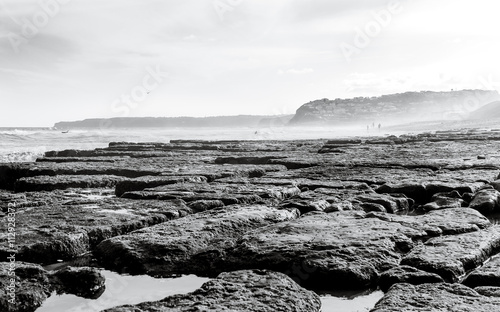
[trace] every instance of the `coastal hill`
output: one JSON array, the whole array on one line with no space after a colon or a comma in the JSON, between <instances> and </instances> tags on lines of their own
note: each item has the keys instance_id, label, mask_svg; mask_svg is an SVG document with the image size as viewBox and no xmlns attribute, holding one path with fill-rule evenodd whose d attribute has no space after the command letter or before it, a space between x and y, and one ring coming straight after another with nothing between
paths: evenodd
<instances>
[{"instance_id":1,"label":"coastal hill","mask_svg":"<svg viewBox=\"0 0 500 312\"><path fill-rule=\"evenodd\" d=\"M453 120L467 118L470 113L493 101L500 100L500 96L497 91L473 90L462 90L460 91L438 92L425 91L419 92L408 92L396 94L384 95L377 97L357 97L350 99L338 99L332 100L326 99L316 100L303 105L297 110L295 116L290 120L290 125L304 125L308 124L327 125L349 124L353 123L392 122L397 121L398 123L419 121L442 120Z\"/></svg>"},{"instance_id":2,"label":"coastal hill","mask_svg":"<svg viewBox=\"0 0 500 312\"><path fill-rule=\"evenodd\" d=\"M470 114L469 119L491 119L500 118L500 101L496 101L486 105L475 111Z\"/></svg>"},{"instance_id":3,"label":"coastal hill","mask_svg":"<svg viewBox=\"0 0 500 312\"><path fill-rule=\"evenodd\" d=\"M256 128L277 127L288 125L297 126L307 126L311 125L326 126L353 124L391 123L401 124L410 122L444 120L462 120L470 118L478 119L493 118L500 115L500 102L492 103L500 100L500 95L497 91L479 90L463 90L459 91L437 92L428 91L409 92L371 97L357 97L349 99L338 99L332 100L326 99L316 100L305 104L298 108L295 115L263 116L244 115L234 116L222 116L198 118L194 117L127 117L86 119L80 121L58 122L53 126L58 129L76 129L131 128L178 128L211 127L229 127L233 128L244 127Z\"/></svg>"},{"instance_id":4,"label":"coastal hill","mask_svg":"<svg viewBox=\"0 0 500 312\"><path fill-rule=\"evenodd\" d=\"M107 119L103 118L87 119L79 121L61 122L56 123L54 127L58 129L85 129L90 128L94 129L99 128L170 128L199 127L258 127L283 126L289 122L293 115L266 116L237 115L239 116L223 116L198 118L194 117L120 117Z\"/></svg>"}]
</instances>

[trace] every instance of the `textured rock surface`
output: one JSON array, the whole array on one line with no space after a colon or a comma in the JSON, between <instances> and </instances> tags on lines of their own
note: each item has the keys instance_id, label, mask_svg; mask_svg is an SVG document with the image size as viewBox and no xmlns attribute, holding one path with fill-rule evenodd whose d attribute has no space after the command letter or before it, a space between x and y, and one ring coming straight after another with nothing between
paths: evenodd
<instances>
[{"instance_id":1,"label":"textured rock surface","mask_svg":"<svg viewBox=\"0 0 500 312\"><path fill-rule=\"evenodd\" d=\"M43 268L38 265L16 261L17 262L0 262L0 311L8 311L31 312L40 306L51 293L51 287L49 282L47 273ZM15 292L15 297L10 296Z\"/></svg>"},{"instance_id":2,"label":"textured rock surface","mask_svg":"<svg viewBox=\"0 0 500 312\"><path fill-rule=\"evenodd\" d=\"M500 297L490 297L482 295L472 289L460 284L448 284L444 283L432 284L424 284L416 286L404 283L394 285L376 305L370 312L398 312L402 311L409 312L446 311L455 312L488 312L497 311L500 304Z\"/></svg>"},{"instance_id":3,"label":"textured rock surface","mask_svg":"<svg viewBox=\"0 0 500 312\"><path fill-rule=\"evenodd\" d=\"M485 189L476 193L471 202L470 207L479 211L485 214L489 214L494 212L500 210L500 192L494 189Z\"/></svg>"},{"instance_id":4,"label":"textured rock surface","mask_svg":"<svg viewBox=\"0 0 500 312\"><path fill-rule=\"evenodd\" d=\"M496 256L484 265L477 270L468 275L466 279L462 283L470 287L487 286L493 286L500 287L500 257Z\"/></svg>"},{"instance_id":5,"label":"textured rock surface","mask_svg":"<svg viewBox=\"0 0 500 312\"><path fill-rule=\"evenodd\" d=\"M228 258L229 264L223 265L237 269L256 268L267 268L292 274L297 274L295 268L305 269L301 284L323 288L361 288L371 286L376 283L379 272L384 271L397 265L400 260L398 245L405 246L412 244L412 237L425 236L424 232L411 229L396 223L390 223L374 218L364 218L364 214L360 212L335 213L305 216L299 219L270 226L255 230L243 236L229 253Z\"/></svg>"},{"instance_id":6,"label":"textured rock surface","mask_svg":"<svg viewBox=\"0 0 500 312\"><path fill-rule=\"evenodd\" d=\"M238 271L220 274L217 278L203 284L201 288L189 294L172 296L156 302L148 302L136 305L123 306L105 310L107 312L135 312L158 311L243 311L268 312L280 311L303 312L316 312L321 310L321 304L319 296L298 286L292 279L281 273L259 270L251 271Z\"/></svg>"},{"instance_id":7,"label":"textured rock surface","mask_svg":"<svg viewBox=\"0 0 500 312\"><path fill-rule=\"evenodd\" d=\"M45 270L39 265L19 261L13 262L0 262L0 311L31 312L36 310L50 295L54 290L60 294L64 293L73 294L79 296L96 298L100 296L104 290L104 278L96 269L90 268L68 268L52 273ZM11 297L14 292L15 296Z\"/></svg>"},{"instance_id":8,"label":"textured rock surface","mask_svg":"<svg viewBox=\"0 0 500 312\"><path fill-rule=\"evenodd\" d=\"M105 278L96 268L81 267L77 268L73 267L66 267L49 275L52 288L56 290L58 294L64 293L73 294L80 297L96 299L105 291Z\"/></svg>"},{"instance_id":9,"label":"textured rock surface","mask_svg":"<svg viewBox=\"0 0 500 312\"><path fill-rule=\"evenodd\" d=\"M13 250L8 235L8 222L15 212L17 261L51 263L59 259L71 259L83 254L90 259L95 251L105 265L116 270L166 276L179 273L213 276L224 271L244 269L270 269L284 273L305 287L326 289L351 288L364 289L382 283L381 275L386 274L418 284L437 273L447 280L461 280L465 273L472 273L498 251L496 228L481 213L495 219L495 180L500 179L500 131L465 129L410 135L324 140L280 141L220 141L174 140L169 143L140 143L112 142L108 147L87 151L69 150L49 153L36 163L0 164L0 254L4 258ZM481 293L495 294L492 286L482 286Z\"/></svg>"},{"instance_id":10,"label":"textured rock surface","mask_svg":"<svg viewBox=\"0 0 500 312\"><path fill-rule=\"evenodd\" d=\"M20 260L46 264L53 263L60 259L68 260L90 251L92 247L104 239L129 232L141 228L184 216L191 213L191 209L181 202L177 201L128 201L117 198L107 198L93 199L93 195L68 192L58 192L56 193L39 193L27 194L26 203L33 204L23 208L22 202L16 205L15 213L16 229L16 239L15 243L17 251L16 259ZM7 257L12 249L9 245L8 223L4 222L0 224L0 256Z\"/></svg>"},{"instance_id":11,"label":"textured rock surface","mask_svg":"<svg viewBox=\"0 0 500 312\"><path fill-rule=\"evenodd\" d=\"M469 271L478 267L486 260L500 250L500 225L495 225L485 230L450 236L444 236L432 238L428 240L423 244L416 247L402 259L401 263L412 266L430 272L437 273L447 281L456 282Z\"/></svg>"},{"instance_id":12,"label":"textured rock surface","mask_svg":"<svg viewBox=\"0 0 500 312\"><path fill-rule=\"evenodd\" d=\"M123 272L138 274L144 273L157 276L169 276L174 274L191 273L197 273L203 275L214 274L211 270L213 259L218 259L223 256L224 250L234 244L235 240L249 230L279 222L297 218L299 214L297 210L279 210L262 206L218 208L140 230L121 236L114 237L101 242L97 247L96 253L106 267Z\"/></svg>"},{"instance_id":13,"label":"textured rock surface","mask_svg":"<svg viewBox=\"0 0 500 312\"><path fill-rule=\"evenodd\" d=\"M403 265L403 266L396 267L387 271L383 272L380 276L378 284L381 290L385 292L394 284L401 283L407 283L411 284L416 285L427 283L440 283L445 282L439 275L420 270L413 267Z\"/></svg>"}]
</instances>

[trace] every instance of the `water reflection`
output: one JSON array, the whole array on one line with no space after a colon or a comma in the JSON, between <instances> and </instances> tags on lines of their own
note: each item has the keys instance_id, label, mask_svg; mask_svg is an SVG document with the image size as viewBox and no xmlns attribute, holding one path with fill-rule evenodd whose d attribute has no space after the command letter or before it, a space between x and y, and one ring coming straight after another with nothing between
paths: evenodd
<instances>
[{"instance_id":1,"label":"water reflection","mask_svg":"<svg viewBox=\"0 0 500 312\"><path fill-rule=\"evenodd\" d=\"M164 278L158 279L148 276L135 276L121 275L117 273L106 270L101 270L106 279L106 291L96 300L87 299L68 294L60 295L52 294L36 312L97 312L102 310L120 305L129 304L135 304L147 301L156 301L175 294L182 294L191 292L201 287L202 284L209 280L208 278L203 278L192 275L189 275L176 278Z\"/></svg>"}]
</instances>

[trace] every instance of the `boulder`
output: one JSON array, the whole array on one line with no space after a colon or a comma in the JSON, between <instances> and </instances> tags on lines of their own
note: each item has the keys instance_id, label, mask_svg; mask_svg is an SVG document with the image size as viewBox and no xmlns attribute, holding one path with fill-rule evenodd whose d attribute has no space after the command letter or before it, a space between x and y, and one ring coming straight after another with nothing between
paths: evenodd
<instances>
[{"instance_id":1,"label":"boulder","mask_svg":"<svg viewBox=\"0 0 500 312\"><path fill-rule=\"evenodd\" d=\"M105 277L96 268L84 267L67 267L50 274L49 277L52 288L56 290L58 294L64 293L71 294L81 297L95 299L99 297L105 291Z\"/></svg>"},{"instance_id":2,"label":"boulder","mask_svg":"<svg viewBox=\"0 0 500 312\"><path fill-rule=\"evenodd\" d=\"M464 201L460 198L452 198L444 196L433 196L432 202L430 202L420 207L425 211L429 211L442 209L461 208L463 205Z\"/></svg>"},{"instance_id":3,"label":"boulder","mask_svg":"<svg viewBox=\"0 0 500 312\"><path fill-rule=\"evenodd\" d=\"M51 288L47 273L42 267L38 265L19 261L13 262L0 262L0 311L33 312L42 304L51 293Z\"/></svg>"},{"instance_id":4,"label":"boulder","mask_svg":"<svg viewBox=\"0 0 500 312\"><path fill-rule=\"evenodd\" d=\"M484 189L477 192L470 203L469 207L477 210L484 214L489 214L494 212L500 209L500 192L494 189Z\"/></svg>"},{"instance_id":5,"label":"boulder","mask_svg":"<svg viewBox=\"0 0 500 312\"><path fill-rule=\"evenodd\" d=\"M500 287L500 259L498 256L493 258L481 267L469 274L462 283L472 288L480 286L491 286Z\"/></svg>"},{"instance_id":6,"label":"boulder","mask_svg":"<svg viewBox=\"0 0 500 312\"><path fill-rule=\"evenodd\" d=\"M385 292L393 285L399 283L407 283L411 284L416 285L427 283L443 283L444 281L439 275L420 270L413 267L402 265L389 270L382 273L379 279L378 284L381 290Z\"/></svg>"}]
</instances>

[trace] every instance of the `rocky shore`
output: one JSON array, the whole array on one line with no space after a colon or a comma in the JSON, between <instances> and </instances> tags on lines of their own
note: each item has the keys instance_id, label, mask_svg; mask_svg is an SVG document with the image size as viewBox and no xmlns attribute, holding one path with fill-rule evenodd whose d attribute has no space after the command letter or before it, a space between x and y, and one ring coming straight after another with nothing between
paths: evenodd
<instances>
[{"instance_id":1,"label":"rocky shore","mask_svg":"<svg viewBox=\"0 0 500 312\"><path fill-rule=\"evenodd\" d=\"M321 302L316 292L338 290L363 290L378 287L386 293L371 311L453 311L459 304L462 311L490 311L500 303L500 272L497 255L500 250L500 228L496 220L500 207L500 130L465 129L411 135L300 141L218 141L174 140L169 143L143 143L111 142L107 148L48 152L34 163L0 164L0 256L1 311L35 311L52 292L69 293L93 299L103 291L102 268L122 273L167 277L189 274L213 278L194 293L167 297L163 300L113 308L106 311L321 311ZM83 267L68 267L55 271L45 270L42 266L83 257L93 259ZM15 244L9 230L15 222ZM16 302L9 301L15 288ZM16 260L14 270L11 264L12 254ZM15 286L8 288L13 277Z\"/></svg>"}]
</instances>

